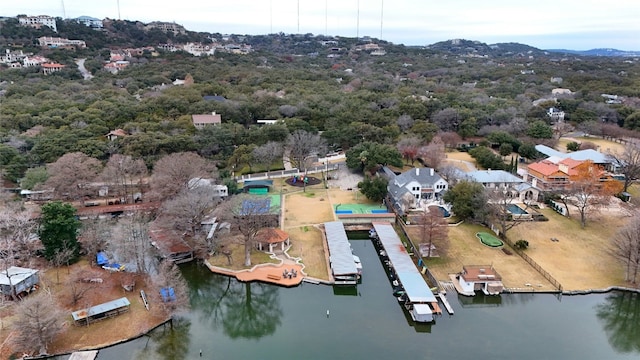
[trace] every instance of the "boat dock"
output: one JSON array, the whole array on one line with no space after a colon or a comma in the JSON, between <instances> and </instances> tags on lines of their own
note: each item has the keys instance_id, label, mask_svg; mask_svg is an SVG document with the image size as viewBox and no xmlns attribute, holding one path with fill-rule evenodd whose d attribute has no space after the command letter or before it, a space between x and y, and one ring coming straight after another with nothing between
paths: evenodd
<instances>
[{"instance_id":1,"label":"boat dock","mask_svg":"<svg viewBox=\"0 0 640 360\"><path fill-rule=\"evenodd\" d=\"M358 269L356 265L349 241L342 221L324 222L325 232L329 255L329 261L334 282L337 285L356 285L360 276Z\"/></svg>"},{"instance_id":2,"label":"boat dock","mask_svg":"<svg viewBox=\"0 0 640 360\"><path fill-rule=\"evenodd\" d=\"M442 303L449 314L452 315L454 314L454 311L447 299L444 293L440 293L436 294L436 296Z\"/></svg>"},{"instance_id":3,"label":"boat dock","mask_svg":"<svg viewBox=\"0 0 640 360\"><path fill-rule=\"evenodd\" d=\"M381 245L384 249L389 261L389 265L395 273L399 284L403 288L406 299L405 306L415 321L420 322L430 322L434 321L433 314L442 314L438 301L426 282L423 276L414 263L391 223L385 222L374 222L373 225Z\"/></svg>"}]
</instances>

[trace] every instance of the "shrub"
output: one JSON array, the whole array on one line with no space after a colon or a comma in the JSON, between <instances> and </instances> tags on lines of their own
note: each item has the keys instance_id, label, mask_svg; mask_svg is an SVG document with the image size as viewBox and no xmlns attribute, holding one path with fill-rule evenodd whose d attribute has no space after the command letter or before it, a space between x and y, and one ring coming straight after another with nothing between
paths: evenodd
<instances>
[{"instance_id":1,"label":"shrub","mask_svg":"<svg viewBox=\"0 0 640 360\"><path fill-rule=\"evenodd\" d=\"M570 151L578 151L580 147L580 145L578 142L572 141L574 142L569 142L566 146L567 150Z\"/></svg>"},{"instance_id":2,"label":"shrub","mask_svg":"<svg viewBox=\"0 0 640 360\"><path fill-rule=\"evenodd\" d=\"M515 246L516 249L523 250L527 249L529 245L528 241L524 240L521 239L521 240L516 241L514 246Z\"/></svg>"}]
</instances>

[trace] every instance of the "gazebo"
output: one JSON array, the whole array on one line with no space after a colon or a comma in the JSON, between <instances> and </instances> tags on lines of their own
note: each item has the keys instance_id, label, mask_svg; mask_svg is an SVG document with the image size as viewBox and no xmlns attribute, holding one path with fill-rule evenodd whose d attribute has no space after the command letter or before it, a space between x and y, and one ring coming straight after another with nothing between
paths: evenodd
<instances>
[{"instance_id":1,"label":"gazebo","mask_svg":"<svg viewBox=\"0 0 640 360\"><path fill-rule=\"evenodd\" d=\"M274 248L279 243L281 251L283 251L290 245L290 241L289 236L285 231L275 228L263 228L256 234L255 239L257 248L262 251L267 251L271 253L273 252Z\"/></svg>"}]
</instances>

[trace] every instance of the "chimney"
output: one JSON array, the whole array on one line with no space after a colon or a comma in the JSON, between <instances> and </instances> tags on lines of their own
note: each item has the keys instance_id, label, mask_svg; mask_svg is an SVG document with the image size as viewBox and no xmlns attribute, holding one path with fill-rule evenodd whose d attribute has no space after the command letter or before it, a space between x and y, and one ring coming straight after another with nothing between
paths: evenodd
<instances>
[{"instance_id":1,"label":"chimney","mask_svg":"<svg viewBox=\"0 0 640 360\"><path fill-rule=\"evenodd\" d=\"M213 110L212 115L216 115L216 112L214 111Z\"/></svg>"},{"instance_id":2,"label":"chimney","mask_svg":"<svg viewBox=\"0 0 640 360\"><path fill-rule=\"evenodd\" d=\"M430 176L434 176L434 170L432 167L430 170Z\"/></svg>"},{"instance_id":3,"label":"chimney","mask_svg":"<svg viewBox=\"0 0 640 360\"><path fill-rule=\"evenodd\" d=\"M491 172L491 168L488 168L487 171L489 174Z\"/></svg>"},{"instance_id":4,"label":"chimney","mask_svg":"<svg viewBox=\"0 0 640 360\"><path fill-rule=\"evenodd\" d=\"M416 176L419 176L420 168L416 168Z\"/></svg>"}]
</instances>

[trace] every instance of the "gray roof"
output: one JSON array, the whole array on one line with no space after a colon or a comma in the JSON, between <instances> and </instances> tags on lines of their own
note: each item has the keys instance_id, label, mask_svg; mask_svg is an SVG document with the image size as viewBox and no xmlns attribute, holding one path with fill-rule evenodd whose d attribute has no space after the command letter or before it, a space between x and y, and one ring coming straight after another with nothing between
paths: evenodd
<instances>
[{"instance_id":1,"label":"gray roof","mask_svg":"<svg viewBox=\"0 0 640 360\"><path fill-rule=\"evenodd\" d=\"M503 170L477 170L465 174L466 177L474 181L481 183L520 183L524 182L524 180L510 173Z\"/></svg>"},{"instance_id":2,"label":"gray roof","mask_svg":"<svg viewBox=\"0 0 640 360\"><path fill-rule=\"evenodd\" d=\"M354 275L358 273L353 256L350 243L349 243L343 223L338 221L324 223L329 253L330 262L333 274L337 276L344 275Z\"/></svg>"},{"instance_id":3,"label":"gray roof","mask_svg":"<svg viewBox=\"0 0 640 360\"><path fill-rule=\"evenodd\" d=\"M386 252L388 257L394 268L399 280L403 287L410 302L415 303L437 302L436 298L428 286L421 273L419 272L394 229L390 223L372 223L375 229L380 241Z\"/></svg>"},{"instance_id":4,"label":"gray roof","mask_svg":"<svg viewBox=\"0 0 640 360\"><path fill-rule=\"evenodd\" d=\"M38 273L38 270L13 266L12 266L7 269L0 272L0 285L16 285L27 279L34 274Z\"/></svg>"},{"instance_id":5,"label":"gray roof","mask_svg":"<svg viewBox=\"0 0 640 360\"><path fill-rule=\"evenodd\" d=\"M421 168L417 168L411 169L397 176L392 180L400 186L403 186L408 183L412 181L416 181L422 184L433 184L442 179L440 175L435 172L433 168Z\"/></svg>"},{"instance_id":6,"label":"gray roof","mask_svg":"<svg viewBox=\"0 0 640 360\"><path fill-rule=\"evenodd\" d=\"M574 160L581 161L590 160L597 164L606 164L612 162L610 158L606 155L595 150L591 149L581 150L569 153L564 153L551 148L545 145L540 144L535 146L535 149L539 152L549 157L558 157L563 159L566 158L570 158Z\"/></svg>"},{"instance_id":7,"label":"gray roof","mask_svg":"<svg viewBox=\"0 0 640 360\"><path fill-rule=\"evenodd\" d=\"M94 306L87 309L79 310L72 313L72 317L76 320L81 320L93 316L124 307L130 305L129 300L125 297L120 298Z\"/></svg>"},{"instance_id":8,"label":"gray roof","mask_svg":"<svg viewBox=\"0 0 640 360\"><path fill-rule=\"evenodd\" d=\"M411 191L404 186L413 180L421 184L421 186L432 185L443 178L431 168L422 167L424 168L417 168L411 169L399 175L389 178L389 181L387 189L389 194L397 201L406 193ZM390 169L388 173L385 169L385 174L389 175Z\"/></svg>"}]
</instances>

